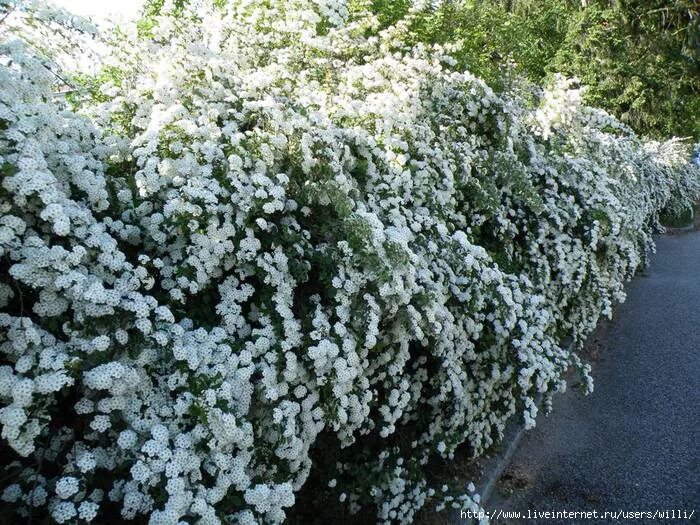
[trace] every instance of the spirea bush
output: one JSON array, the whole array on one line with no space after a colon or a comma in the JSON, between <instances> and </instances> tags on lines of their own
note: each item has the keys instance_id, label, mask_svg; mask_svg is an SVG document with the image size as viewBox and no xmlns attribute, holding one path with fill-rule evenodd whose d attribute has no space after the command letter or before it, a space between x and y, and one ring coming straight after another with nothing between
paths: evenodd
<instances>
[{"instance_id":1,"label":"spirea bush","mask_svg":"<svg viewBox=\"0 0 700 525\"><path fill-rule=\"evenodd\" d=\"M49 516L58 523L131 520L156 524L281 523L311 473L352 510L373 508L379 522L409 521L423 505L477 507L479 498L463 488L430 486L424 466L433 457L451 458L464 442L476 456L499 440L508 419L521 416L532 426L537 410L534 397L563 389L562 373L573 366L591 381L574 348L624 294L623 285L647 259L661 208L681 209L697 198L699 174L681 142L645 142L606 113L580 105L581 88L563 78L546 91L518 82L499 96L471 74L455 70L447 49L400 46L401 21L382 31L361 1L165 3L133 31L123 30L104 36L107 52L99 74L67 97L54 95L60 72L46 49L36 46L8 31L0 48L0 423L2 427L3 503L21 516ZM32 7L21 12L34 26L61 27L61 35L84 29L64 13ZM79 57L81 47L57 46Z\"/></svg>"}]
</instances>

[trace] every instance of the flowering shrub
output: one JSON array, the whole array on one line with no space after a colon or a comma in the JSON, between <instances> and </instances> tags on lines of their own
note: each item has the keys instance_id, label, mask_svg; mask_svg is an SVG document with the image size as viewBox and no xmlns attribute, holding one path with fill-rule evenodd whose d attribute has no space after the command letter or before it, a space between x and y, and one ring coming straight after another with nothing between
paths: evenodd
<instances>
[{"instance_id":1,"label":"flowering shrub","mask_svg":"<svg viewBox=\"0 0 700 525\"><path fill-rule=\"evenodd\" d=\"M563 389L562 372L576 366L590 382L587 366L560 340L569 335L578 344L624 294L623 284L647 258L660 209L686 206L698 195L698 171L679 142L647 143L607 114L580 105L580 89L562 78L548 91L519 85L498 96L478 78L452 69L450 55L438 48L401 48L395 36L400 24L382 31L362 3L289 1L167 4L134 34L113 33L98 87L68 101L53 95L57 72L35 48L8 37L0 48L0 148L2 176L0 195L0 414L6 475L1 499L22 515L48 513L58 523L147 518L150 524L278 523L314 468L351 510L373 505L381 522L409 521L424 504L477 506L479 497L430 487L423 467L432 456L450 458L463 442L477 455L500 439L507 419L518 414L534 425L536 395ZM53 16L48 21L74 31L71 20Z\"/></svg>"}]
</instances>

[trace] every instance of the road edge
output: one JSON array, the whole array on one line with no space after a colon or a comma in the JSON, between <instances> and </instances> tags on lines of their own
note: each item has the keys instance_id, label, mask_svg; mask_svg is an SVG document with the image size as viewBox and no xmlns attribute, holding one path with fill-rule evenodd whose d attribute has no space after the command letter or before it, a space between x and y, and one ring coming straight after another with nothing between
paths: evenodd
<instances>
[{"instance_id":1,"label":"road edge","mask_svg":"<svg viewBox=\"0 0 700 525\"><path fill-rule=\"evenodd\" d=\"M478 483L475 483L475 493L480 495L479 505L483 508L491 497L503 473L510 463L519 445L523 435L527 429L522 417L516 417L507 424L503 438L492 455L481 458L484 473ZM460 510L455 510L450 520L453 524L466 525L473 523L478 523L478 520L460 517ZM534 399L539 412L542 408L543 393L538 393ZM570 350L573 343L569 339L561 346L568 346Z\"/></svg>"}]
</instances>

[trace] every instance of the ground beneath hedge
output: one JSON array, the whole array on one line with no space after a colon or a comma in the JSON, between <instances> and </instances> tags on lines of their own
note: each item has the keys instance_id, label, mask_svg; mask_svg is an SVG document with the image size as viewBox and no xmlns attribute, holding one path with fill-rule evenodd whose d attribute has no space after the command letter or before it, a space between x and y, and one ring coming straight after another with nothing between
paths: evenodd
<instances>
[{"instance_id":1,"label":"ground beneath hedge","mask_svg":"<svg viewBox=\"0 0 700 525\"><path fill-rule=\"evenodd\" d=\"M627 302L616 307L615 319L600 328L589 346L595 384L595 392L586 398L577 388L555 397L553 412L547 417L539 416L536 429L526 433L512 462L487 506L488 511L564 510L631 511L696 511L690 522L700 523L700 251L700 231L660 236L650 267L629 284ZM578 522L574 520L546 520L547 524ZM523 520L499 520L498 523L527 523ZM633 522L646 523L651 521L642 519Z\"/></svg>"}]
</instances>

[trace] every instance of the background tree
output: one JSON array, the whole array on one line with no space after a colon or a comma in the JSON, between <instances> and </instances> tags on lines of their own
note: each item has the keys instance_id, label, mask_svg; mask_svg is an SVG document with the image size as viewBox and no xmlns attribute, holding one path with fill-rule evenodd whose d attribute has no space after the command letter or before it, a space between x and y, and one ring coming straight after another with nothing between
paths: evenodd
<instances>
[{"instance_id":1,"label":"background tree","mask_svg":"<svg viewBox=\"0 0 700 525\"><path fill-rule=\"evenodd\" d=\"M589 104L607 109L640 132L654 136L700 136L700 56L698 16L700 9L695 1L683 0L673 2L638 0L623 2L594 1L573 16L563 44L557 51L547 68L548 73L558 72L579 77L583 83L591 86L586 98Z\"/></svg>"},{"instance_id":2,"label":"background tree","mask_svg":"<svg viewBox=\"0 0 700 525\"><path fill-rule=\"evenodd\" d=\"M582 2L578 0L501 0L496 2L477 0L445 0L437 2L427 2L419 11L410 13L410 30L406 32L406 39L412 42L451 44L460 66L484 78L497 90L504 87L504 68L510 69L538 84L549 81L556 72L578 77L589 88L585 100L588 104L608 110L643 134L659 138L670 135L700 137L700 43L699 6L694 0L639 0L629 1L593 0ZM386 26L408 15L412 7L404 0L375 0L372 7Z\"/></svg>"}]
</instances>

